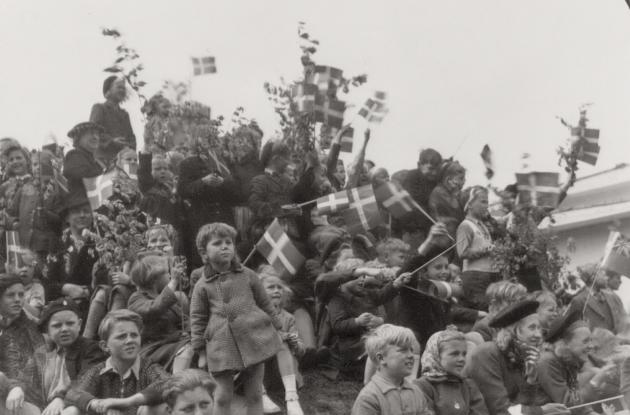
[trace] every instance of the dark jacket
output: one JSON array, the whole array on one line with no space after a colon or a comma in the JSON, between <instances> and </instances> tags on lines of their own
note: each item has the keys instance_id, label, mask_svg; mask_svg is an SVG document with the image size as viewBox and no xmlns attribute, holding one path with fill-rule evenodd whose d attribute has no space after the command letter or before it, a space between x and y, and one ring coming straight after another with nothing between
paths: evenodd
<instances>
[{"instance_id":1,"label":"dark jacket","mask_svg":"<svg viewBox=\"0 0 630 415\"><path fill-rule=\"evenodd\" d=\"M188 320L187 299L183 296L181 292L173 292L167 285L159 295L155 296L143 290L139 290L133 293L128 301L128 309L137 313L142 317L144 326L142 333L142 338L143 344L148 344L156 341L175 332L186 332L188 327ZM183 322L186 327L181 327Z\"/></svg>"},{"instance_id":2,"label":"dark jacket","mask_svg":"<svg viewBox=\"0 0 630 415\"><path fill-rule=\"evenodd\" d=\"M183 205L178 195L167 185L154 180L152 173L152 153L139 153L138 183L139 189L142 194L142 198L139 205L140 210L148 214L154 218L159 218L161 223L170 224L176 229L180 230L183 218Z\"/></svg>"},{"instance_id":3,"label":"dark jacket","mask_svg":"<svg viewBox=\"0 0 630 415\"><path fill-rule=\"evenodd\" d=\"M117 137L121 137L125 139L125 145L133 149L136 149L136 138L131 125L129 114L119 106L109 101L105 101L107 102L94 104L91 110L90 121L94 122L100 125L105 129L104 138L108 141ZM117 146L110 151L115 155L123 146Z\"/></svg>"},{"instance_id":4,"label":"dark jacket","mask_svg":"<svg viewBox=\"0 0 630 415\"><path fill-rule=\"evenodd\" d=\"M426 398L429 406L435 415L487 415L488 411L481 393L472 379L464 379L449 375L446 379L438 381L430 380L425 376L413 382L420 387Z\"/></svg>"},{"instance_id":5,"label":"dark jacket","mask_svg":"<svg viewBox=\"0 0 630 415\"><path fill-rule=\"evenodd\" d=\"M591 330L598 327L606 329L616 334L623 330L624 319L627 315L621 300L614 292L606 289L602 290L596 295L591 295L588 289L584 289L574 297L569 306L569 312L576 310L583 314L584 320L588 322Z\"/></svg>"},{"instance_id":6,"label":"dark jacket","mask_svg":"<svg viewBox=\"0 0 630 415\"><path fill-rule=\"evenodd\" d=\"M436 181L430 180L420 173L419 168L408 172L402 184L404 189L408 191L412 198L427 212L429 211L429 200L431 193L437 184ZM400 232L423 232L427 234L432 224L430 220L419 211L415 210L404 217L393 222L393 226Z\"/></svg>"},{"instance_id":7,"label":"dark jacket","mask_svg":"<svg viewBox=\"0 0 630 415\"><path fill-rule=\"evenodd\" d=\"M67 202L76 205L82 202L87 202L87 197L85 187L83 183L83 178L92 178L104 174L103 166L97 162L93 155L87 151L81 148L76 148L69 151L66 155L64 159L63 175L67 178L69 194L67 196Z\"/></svg>"}]
</instances>

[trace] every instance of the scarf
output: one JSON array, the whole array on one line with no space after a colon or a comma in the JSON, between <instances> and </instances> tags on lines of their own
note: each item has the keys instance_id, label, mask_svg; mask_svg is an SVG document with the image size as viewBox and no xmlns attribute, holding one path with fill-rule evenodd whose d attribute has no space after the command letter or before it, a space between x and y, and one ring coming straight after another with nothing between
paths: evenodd
<instances>
[{"instance_id":1,"label":"scarf","mask_svg":"<svg viewBox=\"0 0 630 415\"><path fill-rule=\"evenodd\" d=\"M449 325L445 330L434 333L428 340L421 358L422 374L432 381L443 381L450 377L456 376L455 377L460 378L461 376L454 373L447 372L440 363L441 360L440 355L443 344L449 341L458 340L466 341L464 334L457 330L455 326Z\"/></svg>"}]
</instances>

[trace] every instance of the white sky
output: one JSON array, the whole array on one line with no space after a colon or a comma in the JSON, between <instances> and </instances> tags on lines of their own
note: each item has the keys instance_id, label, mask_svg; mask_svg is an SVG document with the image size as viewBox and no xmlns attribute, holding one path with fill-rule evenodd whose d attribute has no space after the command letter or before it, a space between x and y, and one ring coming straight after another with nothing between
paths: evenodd
<instances>
[{"instance_id":1,"label":"white sky","mask_svg":"<svg viewBox=\"0 0 630 415\"><path fill-rule=\"evenodd\" d=\"M315 57L316 62L342 68L347 75L368 73L368 83L351 98L357 107L375 89L388 91L390 113L382 125L374 127L367 157L393 170L414 167L420 148L432 146L449 157L466 138L456 156L469 170L469 183L482 182L483 168L478 154L486 142L493 148L498 163L497 185L511 182L522 152L532 153L532 167L557 171L555 149L569 134L553 116L560 115L575 123L580 103L595 102L590 112L591 126L601 128L599 170L628 160L630 126L630 11L623 0L542 0L516 1L497 0L297 1L49 1L3 0L0 4L0 53L2 57L0 105L0 136L14 136L33 148L51 131L61 139L76 122L87 120L92 103L102 101L103 68L113 62L115 42L99 33L102 27L116 27L143 58L147 96L158 90L165 79L187 81L191 71L190 57L211 54L217 57L218 74L193 80L194 98L211 106L214 114L229 115L236 106L245 106L246 114L257 119L269 137L275 131L276 118L262 88L263 82L297 78L300 72L297 21L306 21L309 32L322 43ZM125 105L132 116L136 135L141 143L142 123L137 102L131 101ZM595 171L582 166L580 176Z\"/></svg>"}]
</instances>

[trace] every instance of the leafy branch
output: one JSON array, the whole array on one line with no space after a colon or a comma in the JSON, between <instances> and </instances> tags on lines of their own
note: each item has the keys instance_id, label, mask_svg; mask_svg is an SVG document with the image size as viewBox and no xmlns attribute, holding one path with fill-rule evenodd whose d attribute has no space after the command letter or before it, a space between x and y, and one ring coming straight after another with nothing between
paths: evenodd
<instances>
[{"instance_id":1,"label":"leafy branch","mask_svg":"<svg viewBox=\"0 0 630 415\"><path fill-rule=\"evenodd\" d=\"M109 37L118 42L116 49L116 58L113 64L105 68L104 71L110 73L122 76L143 102L146 102L146 98L142 91L143 87L147 84L140 77L141 72L145 69L140 61L140 57L136 50L127 46L126 45L120 32L115 29L103 28L102 31L103 36Z\"/></svg>"}]
</instances>

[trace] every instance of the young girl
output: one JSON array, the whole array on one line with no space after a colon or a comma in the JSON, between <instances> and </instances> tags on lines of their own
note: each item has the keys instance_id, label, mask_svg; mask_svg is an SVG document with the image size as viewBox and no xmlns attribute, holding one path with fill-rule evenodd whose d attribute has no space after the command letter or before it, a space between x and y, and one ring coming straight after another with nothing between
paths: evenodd
<instances>
[{"instance_id":1,"label":"young girl","mask_svg":"<svg viewBox=\"0 0 630 415\"><path fill-rule=\"evenodd\" d=\"M488 216L488 190L479 186L474 186L462 192L462 200L466 217L457 229L457 253L463 261L463 272L462 277L465 305L476 309L487 310L488 306L485 292L490 284L499 280L501 276L495 271L491 253L493 245L489 229L482 221Z\"/></svg>"},{"instance_id":2,"label":"young girl","mask_svg":"<svg viewBox=\"0 0 630 415\"><path fill-rule=\"evenodd\" d=\"M295 323L295 318L287 311L283 307L290 291L287 285L278 276L271 266L266 266L261 270L260 279L270 299L271 303L278 313L282 324L280 331L280 336L283 341L281 349L276 356L278 367L285 390L285 397L288 415L302 415L303 412L299 403L299 398L297 392L297 386L298 376L301 383L301 377L298 370L298 363L297 358L301 357L305 351L305 347L299 336Z\"/></svg>"},{"instance_id":3,"label":"young girl","mask_svg":"<svg viewBox=\"0 0 630 415\"><path fill-rule=\"evenodd\" d=\"M142 333L143 341L142 355L170 370L177 373L189 367L193 356L188 330L188 300L185 294L179 290L181 278L185 272L184 264L176 264L171 268L167 257L152 255L148 255L138 260L134 265L131 271L131 277L138 290L129 297L128 308L137 313L143 318L144 328Z\"/></svg>"},{"instance_id":4,"label":"young girl","mask_svg":"<svg viewBox=\"0 0 630 415\"><path fill-rule=\"evenodd\" d=\"M233 380L235 372L243 372L244 388L248 415L259 415L263 412L261 395L264 361L276 355L281 348L282 342L274 326L279 330L282 326L278 311L272 305L258 276L251 270L242 266L235 256L234 243L236 236L236 229L221 222L203 225L197 234L196 245L205 264L202 277L194 287L191 302L191 339L194 350L200 354L199 367L207 366L217 382L214 407L214 415L230 414L234 389Z\"/></svg>"},{"instance_id":5,"label":"young girl","mask_svg":"<svg viewBox=\"0 0 630 415\"><path fill-rule=\"evenodd\" d=\"M421 359L423 376L415 382L423 392L432 411L437 415L487 415L488 411L480 391L472 380L464 377L462 373L466 364L467 346L467 340L464 334L451 325L445 330L433 334L428 341Z\"/></svg>"}]
</instances>

